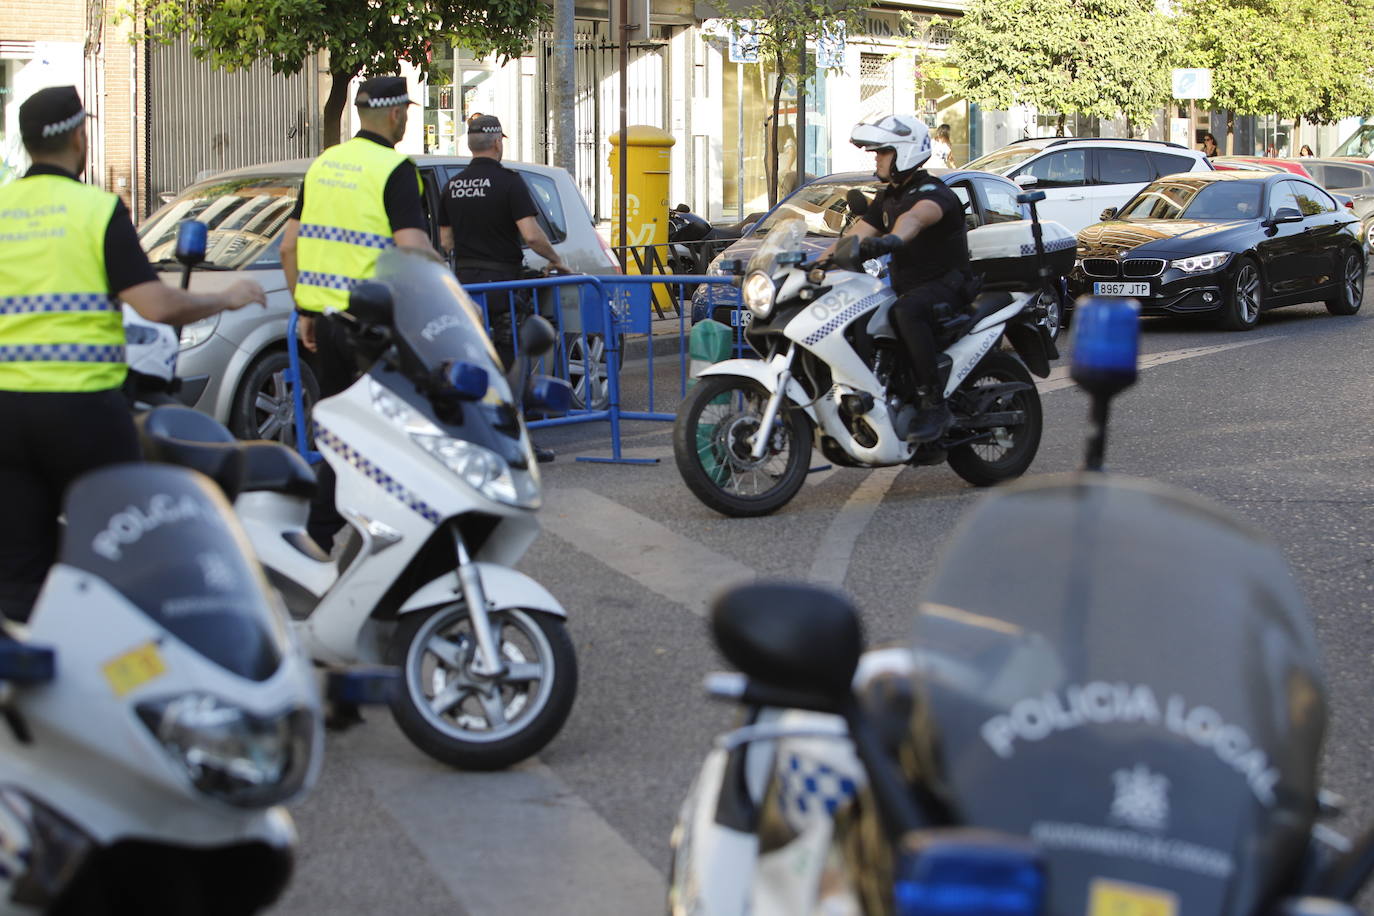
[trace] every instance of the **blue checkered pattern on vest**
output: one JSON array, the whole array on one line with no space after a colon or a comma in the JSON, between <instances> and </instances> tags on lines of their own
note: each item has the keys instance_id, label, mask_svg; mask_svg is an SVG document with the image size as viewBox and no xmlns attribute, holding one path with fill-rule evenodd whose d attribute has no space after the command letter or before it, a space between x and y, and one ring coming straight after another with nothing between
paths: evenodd
<instances>
[{"instance_id":1,"label":"blue checkered pattern on vest","mask_svg":"<svg viewBox=\"0 0 1374 916\"><path fill-rule=\"evenodd\" d=\"M105 294L67 293L55 293L0 297L0 316L9 315L44 313L115 311L119 307L113 298Z\"/></svg>"},{"instance_id":2,"label":"blue checkered pattern on vest","mask_svg":"<svg viewBox=\"0 0 1374 916\"><path fill-rule=\"evenodd\" d=\"M365 281L359 279L352 278L341 275L312 271L300 271L297 280L298 284L343 290L350 290Z\"/></svg>"},{"instance_id":3,"label":"blue checkered pattern on vest","mask_svg":"<svg viewBox=\"0 0 1374 916\"><path fill-rule=\"evenodd\" d=\"M123 345L52 344L36 345L22 345L0 346L0 362L67 362L90 363L120 363L125 361L125 349Z\"/></svg>"},{"instance_id":4,"label":"blue checkered pattern on vest","mask_svg":"<svg viewBox=\"0 0 1374 916\"><path fill-rule=\"evenodd\" d=\"M393 247L395 243L393 238L377 234L316 224L303 224L299 231L300 237L340 242L365 247L383 249Z\"/></svg>"},{"instance_id":5,"label":"blue checkered pattern on vest","mask_svg":"<svg viewBox=\"0 0 1374 916\"><path fill-rule=\"evenodd\" d=\"M383 488L389 495L401 502L431 523L437 525L442 521L442 516L416 495L364 457L334 434L315 423L314 430L317 444L337 453L346 461Z\"/></svg>"}]
</instances>

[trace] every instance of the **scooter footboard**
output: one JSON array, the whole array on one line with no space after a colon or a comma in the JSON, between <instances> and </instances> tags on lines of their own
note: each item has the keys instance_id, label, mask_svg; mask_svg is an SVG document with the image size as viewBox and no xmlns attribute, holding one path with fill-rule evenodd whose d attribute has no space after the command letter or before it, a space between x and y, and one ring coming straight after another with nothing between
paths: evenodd
<instances>
[{"instance_id":1,"label":"scooter footboard","mask_svg":"<svg viewBox=\"0 0 1374 916\"><path fill-rule=\"evenodd\" d=\"M542 585L523 573L498 564L476 562L472 564L479 572L483 589L491 611L517 608L547 613L563 619L567 617L565 609ZM431 581L412 594L401 607L399 613L405 614L462 600L462 591L455 571Z\"/></svg>"}]
</instances>

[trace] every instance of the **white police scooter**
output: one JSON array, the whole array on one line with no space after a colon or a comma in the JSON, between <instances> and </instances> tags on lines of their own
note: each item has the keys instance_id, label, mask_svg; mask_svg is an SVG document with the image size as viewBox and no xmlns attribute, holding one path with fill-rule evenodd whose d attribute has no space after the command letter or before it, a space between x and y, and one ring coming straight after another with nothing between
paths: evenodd
<instances>
[{"instance_id":1,"label":"white police scooter","mask_svg":"<svg viewBox=\"0 0 1374 916\"><path fill-rule=\"evenodd\" d=\"M522 329L521 362L504 378L476 307L444 265L404 249L391 249L378 258L376 280L354 289L348 311L328 318L346 325L365 373L345 392L314 405L314 441L337 475L336 505L349 524L330 557L316 547L305 529L315 477L300 455L274 443L238 443L218 422L190 409L162 406L143 417L145 436L154 457L211 471L228 450L246 454L246 480L234 506L272 583L281 591L311 657L328 664L385 663L400 666L403 686L391 704L399 726L418 747L440 761L469 769L497 769L527 758L552 741L570 712L577 684L576 661L563 607L543 586L513 568L539 532L540 478L519 405L529 403L554 412L566 410L570 394L566 381L538 379L526 397L529 360L548 351L556 337L546 320L531 318Z\"/></svg>"},{"instance_id":2,"label":"white police scooter","mask_svg":"<svg viewBox=\"0 0 1374 916\"><path fill-rule=\"evenodd\" d=\"M222 494L205 476L180 468L131 464L94 471L73 484L65 501L67 526L61 551L27 624L7 622L0 645L0 914L208 913L255 913L277 898L291 873L295 831L283 804L308 790L321 764L321 707L315 677Z\"/></svg>"}]
</instances>

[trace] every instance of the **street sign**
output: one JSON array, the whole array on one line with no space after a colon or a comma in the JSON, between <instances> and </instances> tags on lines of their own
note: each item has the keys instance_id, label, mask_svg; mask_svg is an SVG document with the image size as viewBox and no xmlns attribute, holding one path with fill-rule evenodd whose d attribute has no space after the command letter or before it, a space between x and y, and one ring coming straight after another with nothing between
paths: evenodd
<instances>
[{"instance_id":1,"label":"street sign","mask_svg":"<svg viewBox=\"0 0 1374 916\"><path fill-rule=\"evenodd\" d=\"M1208 99L1212 97L1212 70L1205 68L1176 68L1171 71L1172 77L1172 98L1177 99Z\"/></svg>"}]
</instances>

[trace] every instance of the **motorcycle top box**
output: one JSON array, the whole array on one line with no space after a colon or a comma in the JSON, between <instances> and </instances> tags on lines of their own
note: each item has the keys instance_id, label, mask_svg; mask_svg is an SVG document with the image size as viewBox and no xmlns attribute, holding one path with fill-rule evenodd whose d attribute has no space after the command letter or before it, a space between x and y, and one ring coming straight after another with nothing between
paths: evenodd
<instances>
[{"instance_id":1,"label":"motorcycle top box","mask_svg":"<svg viewBox=\"0 0 1374 916\"><path fill-rule=\"evenodd\" d=\"M1036 289L1043 283L1038 272L1033 226L1029 221L991 223L969 231L967 236L972 272L983 276L983 289L1007 291ZM1060 224L1052 221L1043 221L1041 225L1046 261L1054 277L1066 276L1073 268L1076 252L1076 237Z\"/></svg>"}]
</instances>

